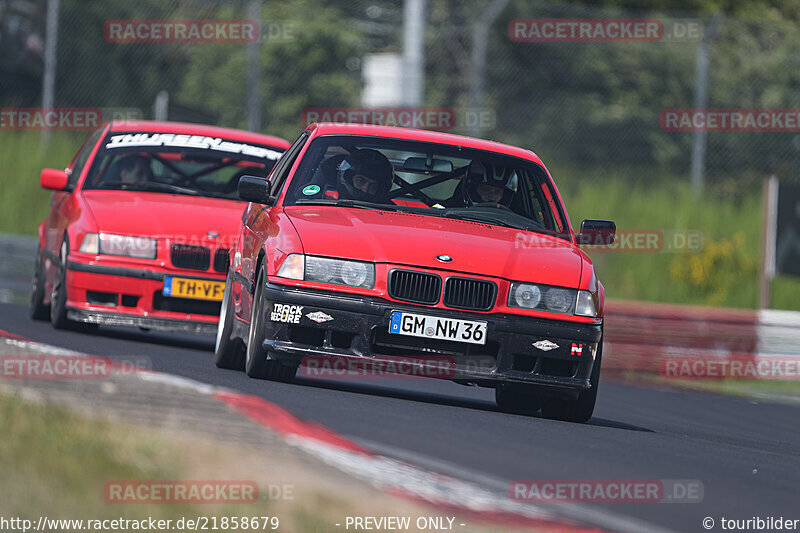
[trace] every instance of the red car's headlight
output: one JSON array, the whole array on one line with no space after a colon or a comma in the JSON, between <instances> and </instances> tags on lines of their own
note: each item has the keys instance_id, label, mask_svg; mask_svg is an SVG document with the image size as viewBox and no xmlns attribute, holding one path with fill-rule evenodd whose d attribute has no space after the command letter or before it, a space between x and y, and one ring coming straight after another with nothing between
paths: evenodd
<instances>
[{"instance_id":1,"label":"red car's headlight","mask_svg":"<svg viewBox=\"0 0 800 533\"><path fill-rule=\"evenodd\" d=\"M301 254L290 254L284 261L277 274L280 277L361 288L374 288L375 280L375 271L374 264L366 262L311 256L305 256Z\"/></svg>"},{"instance_id":2,"label":"red car's headlight","mask_svg":"<svg viewBox=\"0 0 800 533\"><path fill-rule=\"evenodd\" d=\"M582 316L593 317L598 316L593 296L589 291L527 283L513 282L509 292L508 305L514 307Z\"/></svg>"},{"instance_id":3,"label":"red car's headlight","mask_svg":"<svg viewBox=\"0 0 800 533\"><path fill-rule=\"evenodd\" d=\"M149 259L155 259L157 247L157 243L156 239L134 236L130 236L102 233L89 233L84 238L80 247L80 251L84 253L122 256Z\"/></svg>"}]
</instances>

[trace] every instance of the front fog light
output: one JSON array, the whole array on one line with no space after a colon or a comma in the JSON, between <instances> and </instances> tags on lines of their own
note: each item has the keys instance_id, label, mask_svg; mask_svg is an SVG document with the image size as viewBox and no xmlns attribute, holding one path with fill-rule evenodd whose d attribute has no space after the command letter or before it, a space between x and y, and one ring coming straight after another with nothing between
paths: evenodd
<instances>
[{"instance_id":1,"label":"front fog light","mask_svg":"<svg viewBox=\"0 0 800 533\"><path fill-rule=\"evenodd\" d=\"M518 307L527 308L534 308L538 306L541 300L541 291L537 285L518 284L513 291L513 297L514 301Z\"/></svg>"},{"instance_id":2,"label":"front fog light","mask_svg":"<svg viewBox=\"0 0 800 533\"><path fill-rule=\"evenodd\" d=\"M304 255L300 254L291 254L286 257L276 276L290 279L303 280L305 267Z\"/></svg>"},{"instance_id":3,"label":"front fog light","mask_svg":"<svg viewBox=\"0 0 800 533\"><path fill-rule=\"evenodd\" d=\"M591 317L597 317L597 312L594 300L591 293L585 290L579 290L578 292L575 315Z\"/></svg>"}]
</instances>

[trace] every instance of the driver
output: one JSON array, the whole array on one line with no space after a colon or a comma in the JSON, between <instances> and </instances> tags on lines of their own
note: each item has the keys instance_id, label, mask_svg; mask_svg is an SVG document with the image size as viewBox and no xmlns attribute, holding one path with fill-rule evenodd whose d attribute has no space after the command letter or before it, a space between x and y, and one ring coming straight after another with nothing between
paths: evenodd
<instances>
[{"instance_id":1,"label":"driver","mask_svg":"<svg viewBox=\"0 0 800 533\"><path fill-rule=\"evenodd\" d=\"M119 179L120 183L130 185L149 181L152 177L152 173L150 167L150 162L147 157L139 155L132 155L122 158L116 163L119 170Z\"/></svg>"},{"instance_id":2,"label":"driver","mask_svg":"<svg viewBox=\"0 0 800 533\"><path fill-rule=\"evenodd\" d=\"M389 203L389 192L391 188L393 179L393 168L388 158L378 151L373 149L359 149L348 155L338 166L337 173L339 198L378 203Z\"/></svg>"},{"instance_id":3,"label":"driver","mask_svg":"<svg viewBox=\"0 0 800 533\"><path fill-rule=\"evenodd\" d=\"M518 187L518 177L514 168L493 164L483 164L478 161L473 161L467 173L465 185L463 189L465 197L465 204L469 206L480 203L488 203L497 204L509 207Z\"/></svg>"}]
</instances>

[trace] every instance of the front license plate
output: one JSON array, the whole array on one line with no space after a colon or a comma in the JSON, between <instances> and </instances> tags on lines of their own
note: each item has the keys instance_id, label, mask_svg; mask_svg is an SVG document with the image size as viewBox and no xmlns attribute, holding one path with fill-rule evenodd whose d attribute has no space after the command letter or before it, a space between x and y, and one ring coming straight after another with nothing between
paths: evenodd
<instances>
[{"instance_id":1,"label":"front license plate","mask_svg":"<svg viewBox=\"0 0 800 533\"><path fill-rule=\"evenodd\" d=\"M163 279L163 296L193 299L216 301L222 301L225 283L220 281L185 278L168 276Z\"/></svg>"},{"instance_id":2,"label":"front license plate","mask_svg":"<svg viewBox=\"0 0 800 533\"><path fill-rule=\"evenodd\" d=\"M426 338L463 342L483 345L486 341L487 322L471 321L414 314L398 311L392 311L389 329L388 333Z\"/></svg>"}]
</instances>

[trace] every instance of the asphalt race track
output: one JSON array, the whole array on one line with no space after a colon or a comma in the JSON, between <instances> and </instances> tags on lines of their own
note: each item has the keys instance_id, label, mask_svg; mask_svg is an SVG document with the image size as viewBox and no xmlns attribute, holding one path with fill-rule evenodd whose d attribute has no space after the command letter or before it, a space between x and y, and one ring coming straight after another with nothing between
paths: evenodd
<instances>
[{"instance_id":1,"label":"asphalt race track","mask_svg":"<svg viewBox=\"0 0 800 533\"><path fill-rule=\"evenodd\" d=\"M217 370L213 361L213 338L158 333L102 327L94 334L53 330L48 323L34 322L27 318L27 307L0 303L0 328L38 341L92 354L114 357L147 356L153 369L259 396L277 404L301 418L316 421L379 452L403 458L432 469L470 479L503 491L511 480L646 479L697 479L705 486L702 503L582 504L592 513L634 518L673 531L703 531L703 517L718 519L765 517L800 518L797 502L800 469L799 407L700 393L602 382L594 418L585 425L501 413L495 408L492 391L428 379L377 379L354 381L298 379L295 385L253 380L241 372Z\"/></svg>"}]
</instances>

